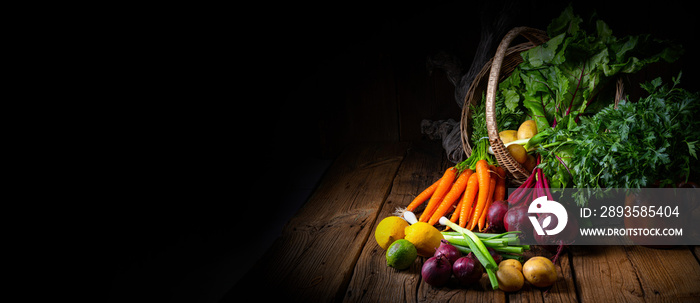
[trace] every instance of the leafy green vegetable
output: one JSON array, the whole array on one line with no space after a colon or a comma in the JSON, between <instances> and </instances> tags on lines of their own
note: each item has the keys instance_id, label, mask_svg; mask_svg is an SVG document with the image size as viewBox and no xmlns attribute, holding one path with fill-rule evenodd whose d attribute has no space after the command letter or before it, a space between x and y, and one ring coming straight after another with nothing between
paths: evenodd
<instances>
[{"instance_id":1,"label":"leafy green vegetable","mask_svg":"<svg viewBox=\"0 0 700 303\"><path fill-rule=\"evenodd\" d=\"M517 92L513 91L505 94L497 94L495 102L496 122L500 130L508 130L510 129L517 130L520 124L524 121L526 117L524 114L522 106L517 105L519 96ZM473 146L476 146L478 141L482 138L487 138L488 134L486 125L485 110L485 98L482 94L481 102L475 106L471 106L472 120L472 133L470 138Z\"/></svg>"},{"instance_id":2,"label":"leafy green vegetable","mask_svg":"<svg viewBox=\"0 0 700 303\"><path fill-rule=\"evenodd\" d=\"M477 161L481 159L486 159L489 164L493 165L498 164L493 155L487 152L489 146L488 135L485 116L485 98L482 94L481 102L476 106L470 105L472 116L471 124L472 132L470 138L472 149L472 153L469 158L457 164L456 168L461 171L467 168L474 170L476 166ZM520 124L525 117L520 106L509 107L503 95L497 95L495 106L496 115L497 119L496 122L500 129L517 129Z\"/></svg>"},{"instance_id":3,"label":"leafy green vegetable","mask_svg":"<svg viewBox=\"0 0 700 303\"><path fill-rule=\"evenodd\" d=\"M588 34L584 29L583 19L573 13L573 8L569 5L560 16L552 21L547 29L550 40L542 45L521 53L524 62L519 65L509 77L499 85L499 94L504 96L508 109L516 109L515 103L520 101L527 110L527 114L535 120L539 131L562 123L569 128L575 127L581 115L590 113L587 109L599 100L609 101L611 98L599 98L602 89L617 73L634 73L649 64L661 60L672 62L682 54L682 48L665 41L657 40L648 35L629 36L619 39L612 35L612 31L603 20L595 20L585 26L595 34ZM601 106L594 104L596 108Z\"/></svg>"},{"instance_id":4,"label":"leafy green vegetable","mask_svg":"<svg viewBox=\"0 0 700 303\"><path fill-rule=\"evenodd\" d=\"M606 192L605 188L638 188L669 185L696 177L700 169L696 147L700 132L700 93L692 93L677 87L680 81L680 75L673 79L673 86L662 85L662 80L658 78L641 86L650 94L646 98L642 98L637 102L622 101L616 110L612 104L590 117L581 117L581 124L571 129L559 127L547 133L547 138L541 143L539 151L548 158L543 167L545 174L564 181L564 186L571 185L576 188L585 188L593 190L599 195ZM574 198L579 205L586 205L591 193L587 191L579 191ZM564 166L552 157L562 152L570 154Z\"/></svg>"},{"instance_id":5,"label":"leafy green vegetable","mask_svg":"<svg viewBox=\"0 0 700 303\"><path fill-rule=\"evenodd\" d=\"M606 188L637 188L675 183L680 178L690 179L700 171L697 150L700 119L693 118L700 113L698 95L676 87L681 77L675 78L671 89L661 84L661 78L642 85L651 95L636 102L621 101L617 110L613 108L614 85L609 85L622 73L635 73L648 64L661 61L672 62L678 59L683 51L681 46L646 35L616 37L605 22L592 18L587 22L573 12L570 6L546 28L550 41L521 53L523 61L499 86L496 98L496 112L500 130L516 129L524 118L535 120L539 133L528 142L527 147L534 146L543 157L540 165L552 188L574 187L588 189L577 193L576 202L584 206L593 192L604 193ZM480 153L483 142L478 139L487 137L483 105L474 108L472 140ZM518 118L519 111L526 113Z\"/></svg>"}]
</instances>

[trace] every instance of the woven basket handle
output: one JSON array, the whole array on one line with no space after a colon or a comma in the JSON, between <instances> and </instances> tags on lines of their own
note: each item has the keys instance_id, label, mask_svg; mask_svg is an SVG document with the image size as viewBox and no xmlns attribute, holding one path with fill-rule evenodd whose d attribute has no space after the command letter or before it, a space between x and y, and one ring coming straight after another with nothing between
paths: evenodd
<instances>
[{"instance_id":1,"label":"woven basket handle","mask_svg":"<svg viewBox=\"0 0 700 303\"><path fill-rule=\"evenodd\" d=\"M489 138L499 138L495 115L495 104L496 92L498 87L501 68L506 51L511 43L517 36L522 35L536 45L539 45L547 41L546 34L542 31L537 29L526 27L516 27L509 31L504 37L497 48L491 68L487 85L486 102L486 119Z\"/></svg>"},{"instance_id":2,"label":"woven basket handle","mask_svg":"<svg viewBox=\"0 0 700 303\"><path fill-rule=\"evenodd\" d=\"M511 43L517 36L521 35L529 40L535 45L539 45L549 40L544 31L527 27L516 27L509 31L504 37L497 48L492 64L487 85L486 100L485 109L486 123L489 139L497 159L501 165L505 166L515 180L514 182L523 181L531 174L525 168L514 160L507 151L498 134L498 127L496 121L495 104L496 94L499 82L501 69L506 51Z\"/></svg>"}]
</instances>

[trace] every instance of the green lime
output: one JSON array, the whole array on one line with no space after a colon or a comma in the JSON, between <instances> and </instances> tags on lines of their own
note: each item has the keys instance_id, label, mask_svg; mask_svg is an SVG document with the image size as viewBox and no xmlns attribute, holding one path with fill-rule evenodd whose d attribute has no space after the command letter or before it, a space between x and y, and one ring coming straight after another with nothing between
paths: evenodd
<instances>
[{"instance_id":1,"label":"green lime","mask_svg":"<svg viewBox=\"0 0 700 303\"><path fill-rule=\"evenodd\" d=\"M401 270L408 268L414 262L417 257L417 250L415 246L409 241L404 239L400 239L393 242L389 247L386 252L387 267L388 266Z\"/></svg>"}]
</instances>

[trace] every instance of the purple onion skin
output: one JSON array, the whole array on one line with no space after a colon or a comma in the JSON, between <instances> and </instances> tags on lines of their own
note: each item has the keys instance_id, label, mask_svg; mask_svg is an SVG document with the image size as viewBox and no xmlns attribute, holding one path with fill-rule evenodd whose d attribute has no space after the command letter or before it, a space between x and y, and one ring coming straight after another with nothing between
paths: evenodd
<instances>
[{"instance_id":1,"label":"purple onion skin","mask_svg":"<svg viewBox=\"0 0 700 303\"><path fill-rule=\"evenodd\" d=\"M448 260L442 255L438 255L430 258L425 261L421 270L421 274L424 281L430 285L436 287L440 287L446 285L451 277L452 273L452 266Z\"/></svg>"},{"instance_id":2,"label":"purple onion skin","mask_svg":"<svg viewBox=\"0 0 700 303\"><path fill-rule=\"evenodd\" d=\"M487 214L487 220L489 223L489 229L496 233L500 233L505 232L504 217L508 210L508 206L507 202L503 201L495 201L489 208Z\"/></svg>"},{"instance_id":3,"label":"purple onion skin","mask_svg":"<svg viewBox=\"0 0 700 303\"><path fill-rule=\"evenodd\" d=\"M461 286L467 286L477 282L480 280L484 272L483 266L474 258L466 257L462 257L455 261L452 268L453 274L458 281Z\"/></svg>"},{"instance_id":4,"label":"purple onion skin","mask_svg":"<svg viewBox=\"0 0 700 303\"><path fill-rule=\"evenodd\" d=\"M489 247L487 249L491 255L494 260L496 264L500 264L500 263L502 260L503 259L501 255L497 253L494 249Z\"/></svg>"},{"instance_id":5,"label":"purple onion skin","mask_svg":"<svg viewBox=\"0 0 700 303\"><path fill-rule=\"evenodd\" d=\"M447 240L443 239L442 238L440 246L437 249L434 255L435 256L442 255L452 264L459 258L462 256L461 252L454 246L450 244Z\"/></svg>"}]
</instances>

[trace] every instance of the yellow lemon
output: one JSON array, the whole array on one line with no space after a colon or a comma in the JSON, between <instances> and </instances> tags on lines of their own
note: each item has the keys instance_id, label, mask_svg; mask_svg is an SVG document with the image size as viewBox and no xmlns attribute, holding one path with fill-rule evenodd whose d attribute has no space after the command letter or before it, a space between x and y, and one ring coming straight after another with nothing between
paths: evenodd
<instances>
[{"instance_id":1,"label":"yellow lemon","mask_svg":"<svg viewBox=\"0 0 700 303\"><path fill-rule=\"evenodd\" d=\"M397 216L390 216L381 220L377 226L375 230L375 238L380 247L382 247L385 251L395 240L403 239L405 235L404 232L405 228L410 225L403 219Z\"/></svg>"},{"instance_id":2,"label":"yellow lemon","mask_svg":"<svg viewBox=\"0 0 700 303\"><path fill-rule=\"evenodd\" d=\"M433 226L424 222L418 222L405 228L405 239L413 243L417 250L419 256L425 257L429 257L433 256L436 250L440 245L442 239L444 239L443 235Z\"/></svg>"}]
</instances>

